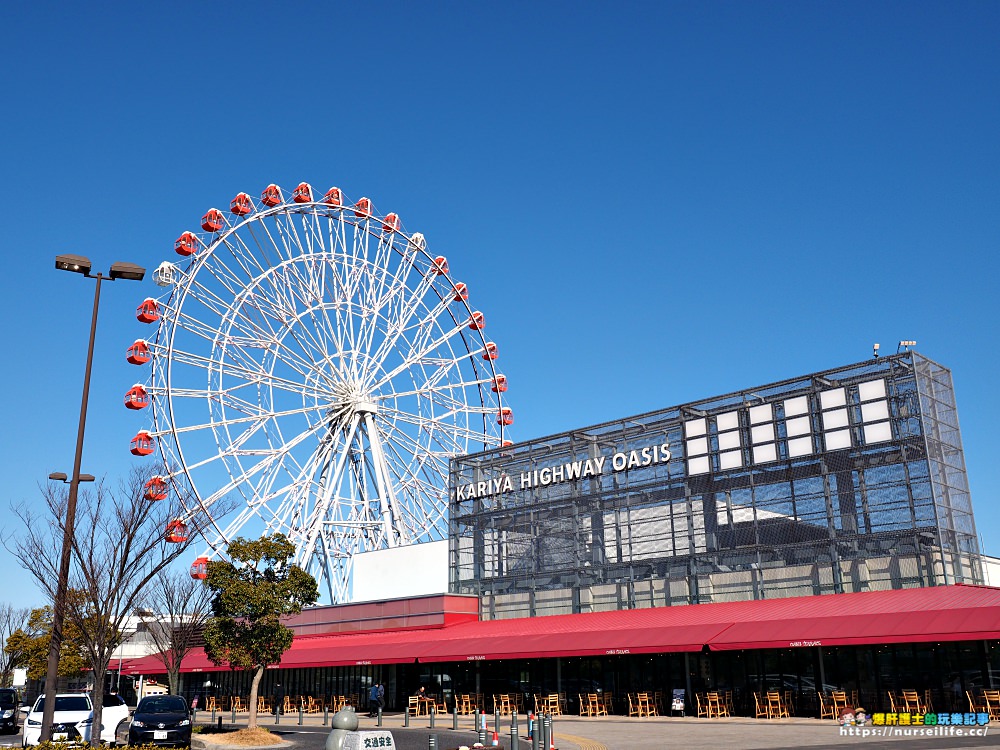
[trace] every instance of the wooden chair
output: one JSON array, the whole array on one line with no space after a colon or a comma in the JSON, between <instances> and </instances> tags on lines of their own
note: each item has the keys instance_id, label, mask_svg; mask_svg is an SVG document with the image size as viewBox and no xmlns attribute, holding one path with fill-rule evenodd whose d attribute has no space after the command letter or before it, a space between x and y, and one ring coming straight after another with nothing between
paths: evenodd
<instances>
[{"instance_id":1,"label":"wooden chair","mask_svg":"<svg viewBox=\"0 0 1000 750\"><path fill-rule=\"evenodd\" d=\"M258 696L257 709L258 713L268 714L273 711L272 702L270 698L262 696Z\"/></svg>"},{"instance_id":2,"label":"wooden chair","mask_svg":"<svg viewBox=\"0 0 1000 750\"><path fill-rule=\"evenodd\" d=\"M1000 720L1000 690L991 689L982 691L982 696L986 711L988 713L990 721L996 721Z\"/></svg>"},{"instance_id":3,"label":"wooden chair","mask_svg":"<svg viewBox=\"0 0 1000 750\"><path fill-rule=\"evenodd\" d=\"M659 715L654 702L653 699L648 692L640 692L637 696L640 713L641 716L657 716Z\"/></svg>"},{"instance_id":4,"label":"wooden chair","mask_svg":"<svg viewBox=\"0 0 1000 750\"><path fill-rule=\"evenodd\" d=\"M965 691L968 702L970 712L975 713L988 713L988 708L985 700L981 697L978 699L974 698L970 691Z\"/></svg>"},{"instance_id":5,"label":"wooden chair","mask_svg":"<svg viewBox=\"0 0 1000 750\"><path fill-rule=\"evenodd\" d=\"M421 705L421 699L417 696L409 696L406 711L410 715L415 717L420 715Z\"/></svg>"},{"instance_id":6,"label":"wooden chair","mask_svg":"<svg viewBox=\"0 0 1000 750\"><path fill-rule=\"evenodd\" d=\"M631 716L639 717L639 712L638 701L636 693L627 693L628 709L628 716L633 717Z\"/></svg>"},{"instance_id":7,"label":"wooden chair","mask_svg":"<svg viewBox=\"0 0 1000 750\"><path fill-rule=\"evenodd\" d=\"M766 695L767 703L767 710L770 718L788 718L789 714L779 691L768 691Z\"/></svg>"},{"instance_id":8,"label":"wooden chair","mask_svg":"<svg viewBox=\"0 0 1000 750\"><path fill-rule=\"evenodd\" d=\"M562 705L559 693L551 693L546 697L545 702L544 712L553 715L562 715Z\"/></svg>"},{"instance_id":9,"label":"wooden chair","mask_svg":"<svg viewBox=\"0 0 1000 750\"><path fill-rule=\"evenodd\" d=\"M837 718L831 698L826 697L821 691L817 695L819 703L820 715L820 719L835 719Z\"/></svg>"},{"instance_id":10,"label":"wooden chair","mask_svg":"<svg viewBox=\"0 0 1000 750\"><path fill-rule=\"evenodd\" d=\"M755 707L755 718L770 718L768 713L766 701L762 699L760 694L757 692L753 692Z\"/></svg>"},{"instance_id":11,"label":"wooden chair","mask_svg":"<svg viewBox=\"0 0 1000 750\"><path fill-rule=\"evenodd\" d=\"M708 710L707 697L702 693L695 693L696 703L696 716L699 718L709 718Z\"/></svg>"},{"instance_id":12,"label":"wooden chair","mask_svg":"<svg viewBox=\"0 0 1000 750\"><path fill-rule=\"evenodd\" d=\"M904 712L911 713L923 714L925 711L921 698L916 690L903 690L902 693Z\"/></svg>"},{"instance_id":13,"label":"wooden chair","mask_svg":"<svg viewBox=\"0 0 1000 750\"><path fill-rule=\"evenodd\" d=\"M832 691L831 696L835 718L839 717L844 709L849 708L853 709L849 704L846 691Z\"/></svg>"},{"instance_id":14,"label":"wooden chair","mask_svg":"<svg viewBox=\"0 0 1000 750\"><path fill-rule=\"evenodd\" d=\"M718 692L708 692L706 696L707 700L708 714L709 718L719 718L730 715L729 711L724 701L720 696Z\"/></svg>"},{"instance_id":15,"label":"wooden chair","mask_svg":"<svg viewBox=\"0 0 1000 750\"><path fill-rule=\"evenodd\" d=\"M897 701L896 695L891 691L887 691L887 696L889 704L889 707L892 713L899 713L897 705L902 705L901 700Z\"/></svg>"}]
</instances>

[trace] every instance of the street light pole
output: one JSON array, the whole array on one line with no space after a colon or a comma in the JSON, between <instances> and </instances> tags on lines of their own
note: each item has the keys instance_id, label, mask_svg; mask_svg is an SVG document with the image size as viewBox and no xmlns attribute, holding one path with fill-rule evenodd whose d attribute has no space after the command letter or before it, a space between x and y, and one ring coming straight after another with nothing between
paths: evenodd
<instances>
[{"instance_id":1,"label":"street light pole","mask_svg":"<svg viewBox=\"0 0 1000 750\"><path fill-rule=\"evenodd\" d=\"M108 276L98 273L94 276L90 275L91 262L81 256L63 255L56 258L56 268L81 273L87 277L96 279L94 300L73 469L70 479L63 538L56 592L53 607L52 624L48 656L40 741L50 740L58 683L58 667L63 638L63 628L68 590L69 572L79 486L81 481L92 481L94 477L81 478L82 454L98 315L101 283L106 278L113 280L121 278L141 281L145 269L126 263L114 263ZM55 474L53 478L66 478Z\"/></svg>"}]
</instances>

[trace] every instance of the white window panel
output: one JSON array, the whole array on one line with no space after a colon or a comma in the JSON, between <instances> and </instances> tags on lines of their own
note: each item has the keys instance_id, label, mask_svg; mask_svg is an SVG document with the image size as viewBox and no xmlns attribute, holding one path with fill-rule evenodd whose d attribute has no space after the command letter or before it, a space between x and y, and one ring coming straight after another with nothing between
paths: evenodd
<instances>
[{"instance_id":1,"label":"white window panel","mask_svg":"<svg viewBox=\"0 0 1000 750\"><path fill-rule=\"evenodd\" d=\"M809 406L808 397L804 396L784 400L784 411L786 418L801 415L808 414L809 410Z\"/></svg>"},{"instance_id":2,"label":"white window panel","mask_svg":"<svg viewBox=\"0 0 1000 750\"><path fill-rule=\"evenodd\" d=\"M725 470L740 467L743 465L742 451L738 450L719 453L720 470Z\"/></svg>"},{"instance_id":3,"label":"white window panel","mask_svg":"<svg viewBox=\"0 0 1000 750\"><path fill-rule=\"evenodd\" d=\"M822 413L823 425L825 431L841 428L848 426L848 414L846 409L840 409Z\"/></svg>"},{"instance_id":4,"label":"white window panel","mask_svg":"<svg viewBox=\"0 0 1000 750\"><path fill-rule=\"evenodd\" d=\"M684 431L686 437L693 437L707 434L706 420L702 418L686 421L684 423Z\"/></svg>"},{"instance_id":5,"label":"white window panel","mask_svg":"<svg viewBox=\"0 0 1000 750\"><path fill-rule=\"evenodd\" d=\"M786 433L788 437L794 437L811 433L811 426L809 417L805 416L786 420Z\"/></svg>"},{"instance_id":6,"label":"white window panel","mask_svg":"<svg viewBox=\"0 0 1000 750\"><path fill-rule=\"evenodd\" d=\"M735 430L718 434L718 445L720 451L739 448L741 444L740 439L740 430Z\"/></svg>"},{"instance_id":7,"label":"white window panel","mask_svg":"<svg viewBox=\"0 0 1000 750\"><path fill-rule=\"evenodd\" d=\"M886 400L864 403L861 408L862 412L862 419L864 423L881 421L889 418L888 406Z\"/></svg>"},{"instance_id":8,"label":"white window panel","mask_svg":"<svg viewBox=\"0 0 1000 750\"><path fill-rule=\"evenodd\" d=\"M852 443L849 429L825 433L826 450L829 451L842 449L851 447Z\"/></svg>"},{"instance_id":9,"label":"white window panel","mask_svg":"<svg viewBox=\"0 0 1000 750\"><path fill-rule=\"evenodd\" d=\"M694 456L708 453L708 445L707 438L703 437L688 439L685 444L686 452L688 456Z\"/></svg>"},{"instance_id":10,"label":"white window panel","mask_svg":"<svg viewBox=\"0 0 1000 750\"><path fill-rule=\"evenodd\" d=\"M864 438L866 444L870 444L892 440L891 422L883 422L864 426Z\"/></svg>"},{"instance_id":11,"label":"white window panel","mask_svg":"<svg viewBox=\"0 0 1000 750\"><path fill-rule=\"evenodd\" d=\"M788 441L788 453L789 457L796 457L810 455L813 451L812 437L800 437Z\"/></svg>"},{"instance_id":12,"label":"white window panel","mask_svg":"<svg viewBox=\"0 0 1000 750\"><path fill-rule=\"evenodd\" d=\"M862 402L886 398L886 394L885 381L882 379L859 384L859 397Z\"/></svg>"},{"instance_id":13,"label":"white window panel","mask_svg":"<svg viewBox=\"0 0 1000 750\"><path fill-rule=\"evenodd\" d=\"M846 402L845 389L842 387L820 392L821 403L823 410L828 409L845 406Z\"/></svg>"},{"instance_id":14,"label":"white window panel","mask_svg":"<svg viewBox=\"0 0 1000 750\"><path fill-rule=\"evenodd\" d=\"M772 404L764 404L752 407L749 410L750 422L752 425L774 420L773 419Z\"/></svg>"},{"instance_id":15,"label":"white window panel","mask_svg":"<svg viewBox=\"0 0 1000 750\"><path fill-rule=\"evenodd\" d=\"M773 441L774 439L774 425L770 423L755 426L751 428L752 442L755 444Z\"/></svg>"},{"instance_id":16,"label":"white window panel","mask_svg":"<svg viewBox=\"0 0 1000 750\"><path fill-rule=\"evenodd\" d=\"M701 474L709 473L709 460L707 456L693 458L688 460L688 475L691 476Z\"/></svg>"},{"instance_id":17,"label":"white window panel","mask_svg":"<svg viewBox=\"0 0 1000 750\"><path fill-rule=\"evenodd\" d=\"M754 462L758 464L763 463L777 461L777 454L775 445L772 443L770 444L758 445L753 448L753 454Z\"/></svg>"},{"instance_id":18,"label":"white window panel","mask_svg":"<svg viewBox=\"0 0 1000 750\"><path fill-rule=\"evenodd\" d=\"M716 418L717 427L719 432L739 428L739 413L734 411L718 415Z\"/></svg>"}]
</instances>

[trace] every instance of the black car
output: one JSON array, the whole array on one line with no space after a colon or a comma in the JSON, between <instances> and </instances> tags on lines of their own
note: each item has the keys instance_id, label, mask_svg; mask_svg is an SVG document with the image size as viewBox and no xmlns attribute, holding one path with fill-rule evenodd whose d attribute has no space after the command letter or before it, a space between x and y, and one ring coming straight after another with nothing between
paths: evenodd
<instances>
[{"instance_id":1,"label":"black car","mask_svg":"<svg viewBox=\"0 0 1000 750\"><path fill-rule=\"evenodd\" d=\"M12 689L0 689L0 731L11 733L18 733L18 710L20 703L19 697L16 691Z\"/></svg>"},{"instance_id":2,"label":"black car","mask_svg":"<svg viewBox=\"0 0 1000 750\"><path fill-rule=\"evenodd\" d=\"M172 695L156 695L142 698L134 711L129 731L128 743L133 746L150 744L158 746L183 747L190 747L192 729L187 701L182 696Z\"/></svg>"}]
</instances>

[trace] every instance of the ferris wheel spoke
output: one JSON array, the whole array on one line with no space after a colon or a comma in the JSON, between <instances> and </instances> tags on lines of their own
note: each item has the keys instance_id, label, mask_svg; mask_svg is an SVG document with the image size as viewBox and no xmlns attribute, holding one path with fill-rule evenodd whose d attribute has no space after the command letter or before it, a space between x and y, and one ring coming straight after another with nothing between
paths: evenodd
<instances>
[{"instance_id":1,"label":"ferris wheel spoke","mask_svg":"<svg viewBox=\"0 0 1000 750\"><path fill-rule=\"evenodd\" d=\"M423 305L423 299L433 287L433 281L431 276L424 276L416 289L410 302L401 307L394 319L390 319L387 323L387 335L373 356L372 361L375 366L381 367L389 355L408 331L414 316ZM422 326L426 326L429 321L435 321L449 308L450 300L440 299L433 307L425 308L427 312L415 325L417 331Z\"/></svg>"}]
</instances>

